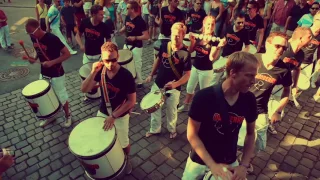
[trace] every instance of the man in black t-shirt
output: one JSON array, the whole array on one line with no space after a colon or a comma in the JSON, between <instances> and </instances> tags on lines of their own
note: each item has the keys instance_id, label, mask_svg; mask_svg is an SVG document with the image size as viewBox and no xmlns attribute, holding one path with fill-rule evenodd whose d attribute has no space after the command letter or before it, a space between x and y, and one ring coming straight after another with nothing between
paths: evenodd
<instances>
[{"instance_id":1,"label":"man in black t-shirt","mask_svg":"<svg viewBox=\"0 0 320 180\"><path fill-rule=\"evenodd\" d=\"M149 35L145 21L144 21L139 12L139 4L135 1L129 1L127 5L128 15L126 16L125 23L121 30L120 29L120 33L125 33L126 35L126 41L124 45L123 49L129 49L132 51L133 55L133 60L135 64L136 74L132 75L136 78L137 88L142 88L143 79L142 78L142 62L143 40L147 40L149 39Z\"/></svg>"},{"instance_id":2,"label":"man in black t-shirt","mask_svg":"<svg viewBox=\"0 0 320 180\"><path fill-rule=\"evenodd\" d=\"M78 28L79 28L82 21L82 20L86 18L83 8L84 1L82 0L71 0L71 4L72 3L75 10L75 14Z\"/></svg>"},{"instance_id":3,"label":"man in black t-shirt","mask_svg":"<svg viewBox=\"0 0 320 180\"><path fill-rule=\"evenodd\" d=\"M158 39L155 36L157 31L157 27L155 21L155 20L159 13L159 7L161 7L161 0L148 0L147 7L151 7L149 8L147 8L149 13L149 23L148 21L149 28L149 32L150 38L148 39L154 39L152 40Z\"/></svg>"},{"instance_id":4,"label":"man in black t-shirt","mask_svg":"<svg viewBox=\"0 0 320 180\"><path fill-rule=\"evenodd\" d=\"M258 3L255 1L250 1L247 6L247 13L245 17L245 29L248 31L249 35L249 39L251 44L249 50L249 52L253 54L257 52L259 52L263 42L264 30L264 22L262 17L257 13L258 11ZM257 31L259 35L258 40L259 41L255 41L257 40L256 34L257 36Z\"/></svg>"},{"instance_id":5,"label":"man in black t-shirt","mask_svg":"<svg viewBox=\"0 0 320 180\"><path fill-rule=\"evenodd\" d=\"M194 4L194 8L191 9L187 14L188 19L186 24L189 24L190 21L190 25L188 25L188 29L189 31L198 33L198 32L202 27L203 21L206 16L207 16L205 11L204 10L201 6L202 6L202 0L196 0Z\"/></svg>"},{"instance_id":6,"label":"man in black t-shirt","mask_svg":"<svg viewBox=\"0 0 320 180\"><path fill-rule=\"evenodd\" d=\"M129 71L118 64L119 55L117 46L111 42L105 42L101 48L102 60L93 64L92 70L89 76L83 82L81 88L82 92L86 93L91 91L99 81L102 94L101 101L100 109L97 114L97 116L105 117L104 126L103 125L104 130L109 130L115 125L117 131L117 135L121 145L126 155L128 156L130 151L129 136L129 111L132 109L136 102L136 93L134 79ZM126 174L130 174L132 170L132 166L129 160L125 170Z\"/></svg>"},{"instance_id":7,"label":"man in black t-shirt","mask_svg":"<svg viewBox=\"0 0 320 180\"><path fill-rule=\"evenodd\" d=\"M151 73L147 78L146 83L150 83L152 79L157 70L158 71L157 76L153 85L151 89L151 93L157 91L160 89L166 90L166 93L169 94L165 102L166 104L167 128L170 134L171 139L175 138L177 134L176 130L177 114L177 106L179 101L181 86L187 82L190 76L191 66L190 54L183 44L183 38L186 32L186 27L183 23L179 22L174 24L171 29L171 42L164 43L160 46L159 55L155 61ZM159 134L161 131L161 121L162 117L161 112L161 107L156 112L151 113L151 117L150 130L146 133L146 137L149 137L155 134Z\"/></svg>"},{"instance_id":8,"label":"man in black t-shirt","mask_svg":"<svg viewBox=\"0 0 320 180\"><path fill-rule=\"evenodd\" d=\"M247 168L249 167L250 159L254 152L255 130L255 123L257 116L257 109L255 97L251 92L248 92L249 88L254 84L259 64L259 62L252 54L245 52L235 52L229 56L226 69L227 73L227 78L223 83L208 87L197 92L193 100L189 113L189 117L187 131L187 138L191 145L192 149L183 174L182 180L189 180L200 179L206 172L208 168L215 179L246 179ZM244 154L239 166L237 159L237 144L239 131L244 121L247 123L247 129Z\"/></svg>"},{"instance_id":9,"label":"man in black t-shirt","mask_svg":"<svg viewBox=\"0 0 320 180\"><path fill-rule=\"evenodd\" d=\"M179 9L177 7L179 3L179 0L168 0L169 5L165 7L162 7L161 9L159 21L157 22L160 26L160 32L158 40L159 39L170 39L171 31L170 31L173 24L177 22L183 22L184 24L184 13Z\"/></svg>"},{"instance_id":10,"label":"man in black t-shirt","mask_svg":"<svg viewBox=\"0 0 320 180\"><path fill-rule=\"evenodd\" d=\"M32 64L36 62L39 57L41 64L41 70L40 79L45 79L49 80L52 87L59 100L63 107L65 114L65 120L64 127L70 127L72 123L71 117L71 113L69 111L68 98L68 94L65 85L65 79L64 70L62 66L62 62L66 60L71 56L69 51L60 40L59 38L52 34L46 32L41 29L38 21L34 19L28 19L28 20L25 26L27 32L31 37L32 42L37 54L35 58L30 57L26 57ZM41 122L39 126L43 127L52 122L53 118L51 118Z\"/></svg>"}]
</instances>

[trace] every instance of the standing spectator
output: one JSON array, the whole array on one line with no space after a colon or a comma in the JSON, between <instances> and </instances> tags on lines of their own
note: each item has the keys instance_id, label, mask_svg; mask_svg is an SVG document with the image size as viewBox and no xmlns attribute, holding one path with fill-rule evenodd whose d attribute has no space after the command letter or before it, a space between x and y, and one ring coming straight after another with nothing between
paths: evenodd
<instances>
[{"instance_id":1,"label":"standing spectator","mask_svg":"<svg viewBox=\"0 0 320 180\"><path fill-rule=\"evenodd\" d=\"M44 3L44 0L39 0L39 2L36 6L35 9L38 22L40 22L40 26L43 31L47 30L46 29L46 24L45 19L48 13L48 8L47 4Z\"/></svg>"},{"instance_id":2,"label":"standing spectator","mask_svg":"<svg viewBox=\"0 0 320 180\"><path fill-rule=\"evenodd\" d=\"M310 13L308 14L304 14L297 23L299 25L297 26L304 27L311 27L313 23L314 16L317 12L319 9L319 4L318 2L314 2L311 7L310 9Z\"/></svg>"},{"instance_id":3,"label":"standing spectator","mask_svg":"<svg viewBox=\"0 0 320 180\"><path fill-rule=\"evenodd\" d=\"M128 0L123 0L118 4L117 11L117 19L119 20L120 26L121 27L125 26L124 25L123 23L125 22L125 19L127 15L127 6Z\"/></svg>"},{"instance_id":4,"label":"standing spectator","mask_svg":"<svg viewBox=\"0 0 320 180\"><path fill-rule=\"evenodd\" d=\"M2 179L1 177L4 172L11 167L14 163L14 156L11 155L7 149L0 149L0 155L1 153L0 160L0 179Z\"/></svg>"},{"instance_id":5,"label":"standing spectator","mask_svg":"<svg viewBox=\"0 0 320 180\"><path fill-rule=\"evenodd\" d=\"M104 8L103 9L104 12L109 11L110 18L114 26L115 31L116 29L117 20L116 17L116 11L115 6L113 2L110 1L112 0L103 0L105 1L100 1L100 5Z\"/></svg>"},{"instance_id":6,"label":"standing spectator","mask_svg":"<svg viewBox=\"0 0 320 180\"><path fill-rule=\"evenodd\" d=\"M287 22L287 17L289 17L291 11L295 4L295 1L293 0L278 0L275 4L275 8L273 12L272 19L273 23L271 28L271 32L278 31L284 32L285 28L286 20Z\"/></svg>"},{"instance_id":7,"label":"standing spectator","mask_svg":"<svg viewBox=\"0 0 320 180\"><path fill-rule=\"evenodd\" d=\"M308 14L310 11L310 6L307 2L307 0L299 0L298 4L293 7L288 18L287 19L285 27L285 33L289 36L291 37L294 30L298 25L297 23L304 14Z\"/></svg>"},{"instance_id":8,"label":"standing spectator","mask_svg":"<svg viewBox=\"0 0 320 180\"><path fill-rule=\"evenodd\" d=\"M148 0L147 7L148 7L149 17L149 23L148 21L149 29L149 36L150 34L149 42L151 39L156 40L157 24L156 25L155 20L159 13L159 8L161 5L161 0Z\"/></svg>"},{"instance_id":9,"label":"standing spectator","mask_svg":"<svg viewBox=\"0 0 320 180\"><path fill-rule=\"evenodd\" d=\"M76 22L75 9L71 6L70 5L70 0L65 0L64 6L61 11L62 21L63 25L67 28L66 29L67 40L70 46L71 44L72 48L73 46L72 38L71 31L75 37L76 34L74 30L74 29L76 26Z\"/></svg>"},{"instance_id":10,"label":"standing spectator","mask_svg":"<svg viewBox=\"0 0 320 180\"><path fill-rule=\"evenodd\" d=\"M150 16L149 13L149 5L148 0L142 0L142 16L144 21L145 21L148 31L149 29L149 34L150 32L149 24L148 24ZM147 45L149 45L151 44L151 37L150 35L147 43Z\"/></svg>"},{"instance_id":11,"label":"standing spectator","mask_svg":"<svg viewBox=\"0 0 320 180\"><path fill-rule=\"evenodd\" d=\"M202 6L202 0L195 0L194 3L194 8L193 8L188 12L187 19L187 24L191 23L190 27L188 27L191 32L193 32L197 33L198 30L199 32L202 27L204 18L206 17L206 12L201 8ZM216 24L215 25L216 27Z\"/></svg>"},{"instance_id":12,"label":"standing spectator","mask_svg":"<svg viewBox=\"0 0 320 180\"><path fill-rule=\"evenodd\" d=\"M224 7L221 1L220 0L216 0L212 2L211 5L210 15L215 17L216 18L215 23L216 21L215 28L215 34L216 36L220 36L222 28L221 27L222 23L223 25L222 18L222 14L224 10Z\"/></svg>"},{"instance_id":13,"label":"standing spectator","mask_svg":"<svg viewBox=\"0 0 320 180\"><path fill-rule=\"evenodd\" d=\"M68 44L66 41L65 37L62 34L60 28L60 13L58 9L59 7L59 0L54 0L54 3L50 8L47 15L46 20L47 32L50 32L58 37L62 43L66 46L72 55L76 54L78 52L73 50L72 49Z\"/></svg>"},{"instance_id":14,"label":"standing spectator","mask_svg":"<svg viewBox=\"0 0 320 180\"><path fill-rule=\"evenodd\" d=\"M83 0L83 9L86 17L90 17L90 10L92 6L92 0Z\"/></svg>"},{"instance_id":15,"label":"standing spectator","mask_svg":"<svg viewBox=\"0 0 320 180\"><path fill-rule=\"evenodd\" d=\"M71 0L72 3L74 8L75 8L75 12L77 24L78 28L79 28L80 25L82 20L85 18L86 18L83 8L83 1L81 0Z\"/></svg>"},{"instance_id":16,"label":"standing spectator","mask_svg":"<svg viewBox=\"0 0 320 180\"><path fill-rule=\"evenodd\" d=\"M7 23L7 19L6 15L3 10L0 9L0 39L1 47L5 50L9 49L13 49L13 46L11 44L10 32L9 27Z\"/></svg>"}]
</instances>

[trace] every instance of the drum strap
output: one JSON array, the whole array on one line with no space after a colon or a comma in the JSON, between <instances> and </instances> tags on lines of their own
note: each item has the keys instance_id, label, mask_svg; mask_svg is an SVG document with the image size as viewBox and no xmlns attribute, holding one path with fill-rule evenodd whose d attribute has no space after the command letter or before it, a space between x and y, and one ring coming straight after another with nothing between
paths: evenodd
<instances>
[{"instance_id":1,"label":"drum strap","mask_svg":"<svg viewBox=\"0 0 320 180\"><path fill-rule=\"evenodd\" d=\"M168 60L171 68L178 79L182 78L181 77L181 76L174 65L172 61L172 60L171 56L172 58L171 49L172 51L171 47L171 43L170 41L167 45L167 51L169 55Z\"/></svg>"},{"instance_id":2,"label":"drum strap","mask_svg":"<svg viewBox=\"0 0 320 180\"><path fill-rule=\"evenodd\" d=\"M109 116L113 115L112 114L112 107L109 99L107 87L106 78L105 79L106 73L106 67L104 66L102 71L101 78L102 90L104 99L106 104L106 108Z\"/></svg>"}]
</instances>

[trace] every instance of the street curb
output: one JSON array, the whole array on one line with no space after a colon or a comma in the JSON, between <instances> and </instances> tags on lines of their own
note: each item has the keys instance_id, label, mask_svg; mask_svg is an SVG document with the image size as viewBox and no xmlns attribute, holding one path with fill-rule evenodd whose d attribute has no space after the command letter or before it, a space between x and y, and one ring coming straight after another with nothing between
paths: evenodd
<instances>
[{"instance_id":1,"label":"street curb","mask_svg":"<svg viewBox=\"0 0 320 180\"><path fill-rule=\"evenodd\" d=\"M34 8L36 7L24 6L18 6L10 5L12 6L8 5L0 5L1 9L2 7L6 7L19 8Z\"/></svg>"}]
</instances>

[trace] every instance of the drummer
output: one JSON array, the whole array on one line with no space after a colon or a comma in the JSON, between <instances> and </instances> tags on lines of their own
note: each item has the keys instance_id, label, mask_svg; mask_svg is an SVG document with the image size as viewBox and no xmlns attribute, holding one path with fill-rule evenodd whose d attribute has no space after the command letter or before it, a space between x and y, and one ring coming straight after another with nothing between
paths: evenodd
<instances>
[{"instance_id":1,"label":"drummer","mask_svg":"<svg viewBox=\"0 0 320 180\"><path fill-rule=\"evenodd\" d=\"M219 56L220 52L220 48L226 44L225 38L219 42L212 42L211 40L197 39L197 41L191 32L189 36L190 38L191 44L188 50L191 53L196 50L196 56L191 70L191 74L186 88L187 92L186 98L183 105L178 108L178 112L188 111L196 87L199 81L200 89L206 88L211 85L213 79L212 62ZM215 24L215 17L211 16L206 16L203 21L202 32L203 36L214 36Z\"/></svg>"},{"instance_id":2,"label":"drummer","mask_svg":"<svg viewBox=\"0 0 320 180\"><path fill-rule=\"evenodd\" d=\"M183 23L179 22L174 24L171 28L171 42L167 42L160 45L159 56L154 63L152 70L149 76L147 78L145 83L150 83L157 70L158 71L157 76L155 82L151 88L151 93L160 89L167 90L168 96L165 101L167 108L166 107L167 128L170 134L169 136L171 140L177 136L176 128L177 116L177 106L179 101L181 86L187 82L190 76L191 65L190 54L183 44L183 38L186 33L186 27ZM151 114L150 130L146 133L146 137L149 137L153 135L158 134L161 132L162 117L161 108Z\"/></svg>"},{"instance_id":3,"label":"drummer","mask_svg":"<svg viewBox=\"0 0 320 180\"><path fill-rule=\"evenodd\" d=\"M141 88L143 87L142 82L143 84L142 73L142 64L143 40L147 40L149 39L149 35L146 23L143 19L140 14L140 8L139 4L135 1L129 1L127 5L127 7L128 15L126 16L125 23L121 30L118 32L122 33L126 33L126 41L124 45L123 49L129 49L131 50L133 54L133 58L136 70L137 76L136 78L137 88Z\"/></svg>"},{"instance_id":4,"label":"drummer","mask_svg":"<svg viewBox=\"0 0 320 180\"><path fill-rule=\"evenodd\" d=\"M37 54L35 58L31 57L28 57L29 62L33 64L39 59L41 63L41 70L40 79L46 79L50 80L50 83L61 104L63 104L63 108L65 113L65 121L63 125L65 127L70 127L72 123L71 114L69 111L68 95L67 90L65 84L65 73L62 64L62 62L67 60L70 56L70 52L60 40L59 38L52 34L44 31L41 29L38 21L34 19L28 19L25 26L26 32L30 35L33 45L36 50ZM51 118L40 122L40 126L44 127L55 119Z\"/></svg>"},{"instance_id":5,"label":"drummer","mask_svg":"<svg viewBox=\"0 0 320 180\"><path fill-rule=\"evenodd\" d=\"M196 32L197 33L201 30L203 21L207 14L206 13L202 7L203 1L201 0L195 0L194 2L194 6L187 14L187 18L186 22L188 29L188 31L192 32Z\"/></svg>"},{"instance_id":6,"label":"drummer","mask_svg":"<svg viewBox=\"0 0 320 180\"><path fill-rule=\"evenodd\" d=\"M288 44L287 39L287 34L280 32L271 32L266 41L266 52L261 54L261 53L254 54L261 63L261 67L259 68L258 73L255 78L257 82L249 90L255 95L257 103L258 119L257 117L256 124L257 138L255 147L257 152L266 148L267 136L267 131L269 123L273 124L281 120L281 114L289 100L290 87L292 83L292 77L290 71L283 61L279 60L281 56L287 48ZM268 112L268 103L273 89L275 85L283 85L283 91L279 103L279 107L275 111L271 117L269 117ZM250 167L247 172L253 172L253 167L250 163ZM297 32L293 32L293 37L296 37Z\"/></svg>"},{"instance_id":7,"label":"drummer","mask_svg":"<svg viewBox=\"0 0 320 180\"><path fill-rule=\"evenodd\" d=\"M228 57L226 70L227 72L227 79L222 83L203 89L196 93L189 112L189 117L187 131L187 138L191 145L192 149L189 155L183 175L182 180L192 180L199 179L204 176L209 169L215 179L246 179L247 168L249 167L250 159L253 154L255 137L254 129L257 116L257 105L254 95L247 90L254 84L259 62L255 56L246 52L235 52ZM239 131L244 120L247 122L247 130L243 158L240 163L237 160L237 143Z\"/></svg>"},{"instance_id":8,"label":"drummer","mask_svg":"<svg viewBox=\"0 0 320 180\"><path fill-rule=\"evenodd\" d=\"M132 74L126 69L119 65L117 61L119 57L118 50L117 46L111 42L105 42L101 48L102 62L95 62L93 65L92 70L89 76L83 82L81 88L82 92L86 93L91 91L98 82L100 82L102 95L102 101L100 105L100 109L97 114L97 116L105 117L106 119L104 124L103 129L108 130L112 128L114 124L117 131L118 138L123 149L126 155L128 156L130 151L129 136L129 113L131 109L132 109L136 102L136 94L135 83ZM132 170L132 166L129 160L126 169L126 173L130 174ZM104 71L105 73L105 77L102 77ZM101 80L103 78L107 79L105 81ZM107 88L107 92L103 91ZM109 106L107 102L111 102Z\"/></svg>"}]
</instances>

